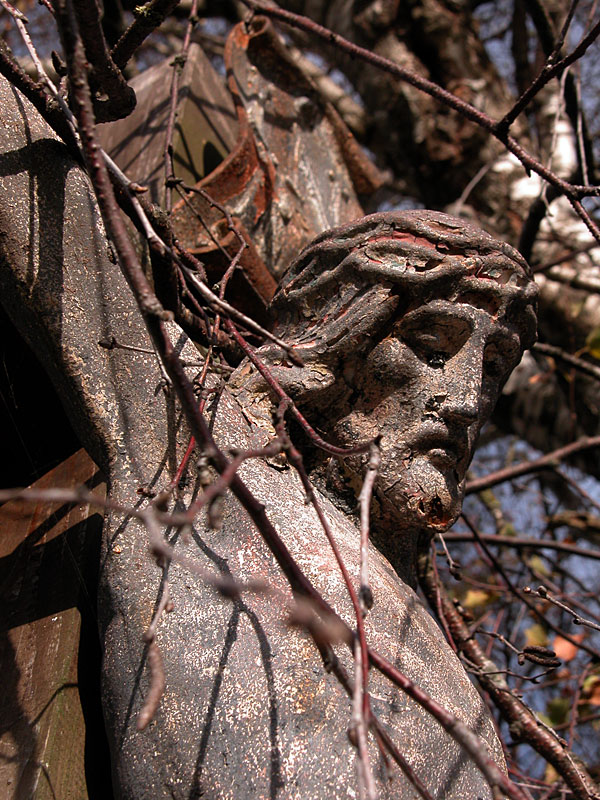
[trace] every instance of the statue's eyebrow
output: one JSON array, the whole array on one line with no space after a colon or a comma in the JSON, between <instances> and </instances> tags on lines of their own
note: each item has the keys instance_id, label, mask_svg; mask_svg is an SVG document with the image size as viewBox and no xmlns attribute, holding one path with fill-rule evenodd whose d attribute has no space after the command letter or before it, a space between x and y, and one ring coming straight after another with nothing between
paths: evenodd
<instances>
[{"instance_id":1,"label":"statue's eyebrow","mask_svg":"<svg viewBox=\"0 0 600 800\"><path fill-rule=\"evenodd\" d=\"M468 323L472 329L472 320L469 314L464 310L472 304L458 302L445 299L436 299L407 312L397 320L397 326L418 321L421 316L425 318L433 315L443 317L453 318Z\"/></svg>"}]
</instances>

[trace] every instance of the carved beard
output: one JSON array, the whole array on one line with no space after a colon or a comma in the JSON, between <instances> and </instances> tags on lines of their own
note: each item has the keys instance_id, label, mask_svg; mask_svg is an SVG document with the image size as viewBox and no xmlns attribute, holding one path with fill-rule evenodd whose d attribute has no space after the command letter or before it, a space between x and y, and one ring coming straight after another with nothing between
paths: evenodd
<instances>
[{"instance_id":1,"label":"carved beard","mask_svg":"<svg viewBox=\"0 0 600 800\"><path fill-rule=\"evenodd\" d=\"M379 505L374 521L378 527L389 526L389 535L396 535L408 530L428 533L430 537L449 528L460 514L464 492L464 479L471 452L470 441L465 432L455 434L453 440L458 443L458 452L446 442L439 442L440 447L430 447L435 441L435 427L431 428L431 438L424 447L422 443L424 432L427 440L427 425L420 425L420 443L397 442L397 430L371 430L372 421L359 412L352 412L335 426L336 439L342 443L354 442L381 434L381 461L375 488L375 497ZM354 486L355 491L359 491L367 468L368 455L361 455L344 459L344 470Z\"/></svg>"},{"instance_id":2,"label":"carved beard","mask_svg":"<svg viewBox=\"0 0 600 800\"><path fill-rule=\"evenodd\" d=\"M405 461L401 479L390 482L389 478L398 474L396 464L387 462L382 454L382 463L376 488L376 496L381 505L383 517L394 523L396 529L415 529L428 532L432 536L439 532L444 532L455 522L461 511L464 489L464 480L453 470L445 472L435 465L427 455L418 455Z\"/></svg>"}]
</instances>

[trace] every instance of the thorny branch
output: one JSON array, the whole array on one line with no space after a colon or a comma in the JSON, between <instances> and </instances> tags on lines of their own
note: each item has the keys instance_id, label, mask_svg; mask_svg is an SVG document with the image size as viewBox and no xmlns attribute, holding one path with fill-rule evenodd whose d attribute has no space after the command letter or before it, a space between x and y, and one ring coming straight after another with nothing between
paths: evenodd
<instances>
[{"instance_id":1,"label":"thorny branch","mask_svg":"<svg viewBox=\"0 0 600 800\"><path fill-rule=\"evenodd\" d=\"M359 46L336 33L303 16L291 12L277 6L267 4L259 0L241 0L251 10L310 33L351 56L359 59L411 85L462 115L466 119L478 125L500 141L522 164L528 174L532 171L538 174L561 194L565 195L596 240L600 242L600 230L579 201L584 197L600 196L600 189L593 185L574 185L561 178L531 154L512 136L508 134L508 126L504 120L496 121L464 100L410 69ZM600 34L600 22L577 48L577 55L571 54L562 65L563 69L583 54L588 47ZM557 73L553 71L548 79L544 79L536 89L535 94Z\"/></svg>"},{"instance_id":2,"label":"thorny branch","mask_svg":"<svg viewBox=\"0 0 600 800\"><path fill-rule=\"evenodd\" d=\"M367 645L363 619L372 602L368 577L369 508L378 465L378 449L376 441L347 451L321 440L240 332L239 326L277 344L293 363L301 363L298 354L225 300L226 287L246 244L222 205L230 229L238 236L241 246L222 279L218 292L208 289L201 265L158 227L151 208L137 194L138 190L98 148L93 127L103 104L116 103L118 114L130 101L122 70L145 38L152 33L177 4L172 0L153 0L136 10L136 19L111 52L107 50L93 3L80 6L67 0L56 6L67 57L71 92L78 125L75 134L61 97L38 64L39 83L32 82L0 40L0 72L27 97L78 158L78 133L107 230L119 256L119 263L144 315L156 349L179 397L193 435L169 491L177 487L195 446L214 466L220 475L186 511L170 514L162 509L163 496L141 512L106 501L100 504L135 516L148 528L152 552L162 564L174 557L225 595L248 590L268 591L268 587L225 586L220 578L204 573L194 562L176 555L164 540L160 526L190 524L201 510L208 507L229 488L253 519L288 580L297 603L305 599L316 622L302 621L321 651L329 649L328 666L352 698L351 734L357 746L360 782L370 799L376 796L367 743L369 735L392 756L423 798L431 798L369 706L368 680L370 665L377 668L425 709L465 748L493 786L512 798L523 799L523 792L511 785L486 754L476 736ZM264 448L226 455L217 447L203 416L205 396L199 402L162 324L171 317L146 279L121 218L118 206L127 207L154 252L168 259L182 282L182 292L195 290L194 301L211 343L200 382L204 382L221 324L262 375L278 404L276 438ZM336 556L355 610L356 630L343 623L298 567L262 508L238 475L238 467L248 458L266 457L283 451L297 471ZM508 113L498 122L452 93L408 69L360 47L308 19L256 0L243 0L248 7L303 30L423 91L496 137L520 160L526 170L534 170L566 198L598 239L598 228L580 199L599 194L598 186L578 185L562 179L531 155L508 132L511 124L540 91L585 53L600 33L600 23L594 25L569 54L562 56L563 34L535 80ZM285 427L285 414L292 414L316 445L339 457L370 450L369 467L360 496L361 546L360 585L356 593L299 456ZM488 659L438 581L435 569L425 566L422 581L450 636L474 668L480 681L510 725L513 736L529 743L559 771L576 798L598 797L588 777L548 727L541 724L504 681L503 673ZM140 730L153 718L166 682L155 632L169 601L168 583L165 577L160 605L146 634L151 687L138 720ZM600 436L582 439L534 461L497 472L467 484L468 494L530 472L555 466L569 454L600 445ZM478 540L518 548L543 548L598 559L598 553L563 542L517 537L479 535ZM333 654L322 628L335 623L337 633L354 654L355 674L353 683ZM545 591L537 594L570 614L576 622L595 629L599 627ZM566 353L557 353L539 349L597 377L595 366ZM0 501L12 497L34 498L36 493L0 493ZM174 78L171 106L173 119L176 110L177 84ZM167 134L165 150L170 160L172 123ZM77 492L77 501L93 502L92 496ZM447 534L446 542L459 541L465 534ZM189 35L195 20L194 5L187 29ZM72 502L74 494L52 495ZM169 161L167 188L173 183ZM24 22L15 16L24 38ZM109 98L98 97L100 85Z\"/></svg>"},{"instance_id":3,"label":"thorny branch","mask_svg":"<svg viewBox=\"0 0 600 800\"><path fill-rule=\"evenodd\" d=\"M95 143L93 110L86 75L85 56L71 5L69 0L60 8L59 19L67 57L74 102L87 164L106 227L118 253L120 265L133 291L153 341L180 401L192 433L219 473L224 474L230 463L213 438L203 417L199 413L193 388L171 343L163 322L167 316L150 288L128 238L120 216L105 163ZM368 648L366 654L371 663L433 716L442 726L470 755L492 786L501 788L512 800L522 800L523 795L507 778L487 754L477 736L463 723L436 702L385 659ZM234 473L228 486L245 509L264 538L288 580L294 593L309 598L329 616L338 617L299 568L268 518L262 505L257 501L238 475ZM346 644L353 650L355 638L353 631L344 624ZM357 624L361 626L361 615L357 612ZM358 601L355 594L355 607L359 613Z\"/></svg>"}]
</instances>

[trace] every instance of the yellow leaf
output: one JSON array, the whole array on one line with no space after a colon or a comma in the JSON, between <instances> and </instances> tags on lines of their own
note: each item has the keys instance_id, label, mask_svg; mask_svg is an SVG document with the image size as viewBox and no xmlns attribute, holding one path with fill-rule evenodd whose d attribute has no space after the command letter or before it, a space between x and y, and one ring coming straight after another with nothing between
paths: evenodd
<instances>
[{"instance_id":1,"label":"yellow leaf","mask_svg":"<svg viewBox=\"0 0 600 800\"><path fill-rule=\"evenodd\" d=\"M535 623L525 630L524 633L526 642L526 646L539 646L546 647L548 644L548 638L546 630L541 624Z\"/></svg>"},{"instance_id":2,"label":"yellow leaf","mask_svg":"<svg viewBox=\"0 0 600 800\"><path fill-rule=\"evenodd\" d=\"M548 701L546 708L547 714L553 726L560 725L567 721L568 715L572 705L572 700L568 697L555 697Z\"/></svg>"},{"instance_id":3,"label":"yellow leaf","mask_svg":"<svg viewBox=\"0 0 600 800\"><path fill-rule=\"evenodd\" d=\"M462 602L463 608L472 609L486 604L491 600L490 595L486 592L481 590L469 589L466 594Z\"/></svg>"},{"instance_id":4,"label":"yellow leaf","mask_svg":"<svg viewBox=\"0 0 600 800\"><path fill-rule=\"evenodd\" d=\"M505 522L501 527L497 534L500 536L507 536L514 537L517 535L517 531L515 529L513 524L509 522Z\"/></svg>"},{"instance_id":5,"label":"yellow leaf","mask_svg":"<svg viewBox=\"0 0 600 800\"><path fill-rule=\"evenodd\" d=\"M501 504L491 489L485 489L480 492L479 496L488 509L492 511L494 510L501 509Z\"/></svg>"},{"instance_id":6,"label":"yellow leaf","mask_svg":"<svg viewBox=\"0 0 600 800\"><path fill-rule=\"evenodd\" d=\"M548 576L551 574L546 565L543 559L539 555L535 555L528 559L527 563L530 568L536 573L543 576Z\"/></svg>"},{"instance_id":7,"label":"yellow leaf","mask_svg":"<svg viewBox=\"0 0 600 800\"><path fill-rule=\"evenodd\" d=\"M586 339L586 347L589 354L594 358L600 360L600 327L592 330Z\"/></svg>"}]
</instances>

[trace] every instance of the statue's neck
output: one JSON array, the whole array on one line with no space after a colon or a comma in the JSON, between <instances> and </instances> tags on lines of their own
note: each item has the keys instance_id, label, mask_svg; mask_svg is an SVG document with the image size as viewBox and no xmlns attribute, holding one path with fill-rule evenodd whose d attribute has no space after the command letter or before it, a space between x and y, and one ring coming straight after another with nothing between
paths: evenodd
<instances>
[{"instance_id":1,"label":"statue's neck","mask_svg":"<svg viewBox=\"0 0 600 800\"><path fill-rule=\"evenodd\" d=\"M372 512L370 522L370 541L386 558L403 581L415 590L417 583L417 560L422 542L427 547L431 535L411 528L401 528L396 520L383 512L376 496L372 502ZM360 487L352 484L338 460L325 456L316 463L309 476L317 488L330 499L332 503L347 515L353 517L358 529L360 524L358 512L358 495Z\"/></svg>"}]
</instances>

